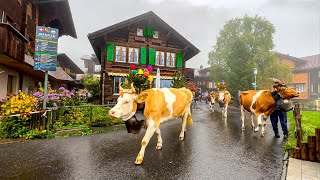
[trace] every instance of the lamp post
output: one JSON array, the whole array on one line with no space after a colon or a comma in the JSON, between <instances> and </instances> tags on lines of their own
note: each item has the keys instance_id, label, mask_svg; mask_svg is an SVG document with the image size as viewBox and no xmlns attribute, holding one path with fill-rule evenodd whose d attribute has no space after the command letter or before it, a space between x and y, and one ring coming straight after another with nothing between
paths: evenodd
<instances>
[{"instance_id":1,"label":"lamp post","mask_svg":"<svg viewBox=\"0 0 320 180\"><path fill-rule=\"evenodd\" d=\"M254 85L255 91L257 89L256 78L258 71L258 69L256 68L254 68L255 82L255 87Z\"/></svg>"}]
</instances>

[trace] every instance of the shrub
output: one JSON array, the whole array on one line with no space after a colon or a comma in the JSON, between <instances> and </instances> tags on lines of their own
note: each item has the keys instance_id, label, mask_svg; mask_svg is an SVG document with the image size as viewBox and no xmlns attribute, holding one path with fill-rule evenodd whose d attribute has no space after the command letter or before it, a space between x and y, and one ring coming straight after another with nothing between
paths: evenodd
<instances>
[{"instance_id":1,"label":"shrub","mask_svg":"<svg viewBox=\"0 0 320 180\"><path fill-rule=\"evenodd\" d=\"M92 107L92 120L90 122L89 120L89 125L95 127L101 127L110 126L116 124L120 124L124 122L121 119L115 118L109 116L109 108L101 107ZM84 113L85 117L90 117L90 109L91 107L85 107L87 108L83 108L82 112Z\"/></svg>"},{"instance_id":2,"label":"shrub","mask_svg":"<svg viewBox=\"0 0 320 180\"><path fill-rule=\"evenodd\" d=\"M41 138L39 139L47 138L52 138L56 136L50 131L46 131L46 130L41 131L37 129L34 129L29 131L22 137L26 137L24 138L28 139Z\"/></svg>"}]
</instances>

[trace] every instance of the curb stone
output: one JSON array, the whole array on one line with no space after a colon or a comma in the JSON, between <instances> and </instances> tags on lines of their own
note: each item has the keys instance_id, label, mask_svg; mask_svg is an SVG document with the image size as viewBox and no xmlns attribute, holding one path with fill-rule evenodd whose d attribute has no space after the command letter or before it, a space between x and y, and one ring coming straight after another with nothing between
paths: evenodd
<instances>
[{"instance_id":1,"label":"curb stone","mask_svg":"<svg viewBox=\"0 0 320 180\"><path fill-rule=\"evenodd\" d=\"M288 165L289 161L289 155L287 151L284 153L283 162L283 166L282 171L281 180L286 180L287 172Z\"/></svg>"}]
</instances>

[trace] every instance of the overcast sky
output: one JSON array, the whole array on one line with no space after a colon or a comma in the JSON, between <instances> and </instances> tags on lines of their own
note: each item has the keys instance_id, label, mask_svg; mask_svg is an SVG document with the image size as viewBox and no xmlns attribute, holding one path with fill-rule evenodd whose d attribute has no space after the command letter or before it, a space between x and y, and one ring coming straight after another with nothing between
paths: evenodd
<instances>
[{"instance_id":1,"label":"overcast sky","mask_svg":"<svg viewBox=\"0 0 320 180\"><path fill-rule=\"evenodd\" d=\"M220 30L227 21L236 17L243 17L246 13L250 16L258 15L264 17L274 25L276 30L274 37L275 50L282 53L297 57L301 57L320 53L320 0L69 0L76 30L78 38L75 39L69 36L64 36L59 39L59 45L58 49L59 53L66 53L79 67L84 68L83 61L79 59L83 55L94 53L87 37L88 34L114 24L149 11L153 11L160 17L198 48L201 52L187 62L187 67L199 68L201 64L207 68L208 54L215 42Z\"/></svg>"}]
</instances>

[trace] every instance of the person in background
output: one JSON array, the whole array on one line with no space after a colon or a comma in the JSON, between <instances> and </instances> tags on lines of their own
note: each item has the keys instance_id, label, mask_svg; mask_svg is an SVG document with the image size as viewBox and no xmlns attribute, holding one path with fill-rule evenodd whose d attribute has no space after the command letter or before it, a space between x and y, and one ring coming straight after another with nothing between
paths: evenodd
<instances>
[{"instance_id":1,"label":"person in background","mask_svg":"<svg viewBox=\"0 0 320 180\"><path fill-rule=\"evenodd\" d=\"M238 91L235 98L236 102L236 105L238 109L240 105L239 100L239 96L241 91L239 89Z\"/></svg>"},{"instance_id":2,"label":"person in background","mask_svg":"<svg viewBox=\"0 0 320 180\"><path fill-rule=\"evenodd\" d=\"M208 104L208 94L209 96L208 91L206 91L204 95L205 97L206 104Z\"/></svg>"},{"instance_id":3,"label":"person in background","mask_svg":"<svg viewBox=\"0 0 320 180\"><path fill-rule=\"evenodd\" d=\"M275 136L276 138L280 138L280 136L278 130L278 120L280 120L280 122L282 130L284 137L284 139L287 139L288 135L287 118L287 113L279 109L279 105L277 104L275 108L275 110L270 116L270 118ZM272 93L276 94L276 91L278 91L278 88L282 86L287 86L282 82L278 81L277 80L273 86L274 90Z\"/></svg>"},{"instance_id":4,"label":"person in background","mask_svg":"<svg viewBox=\"0 0 320 180\"><path fill-rule=\"evenodd\" d=\"M194 98L194 109L199 109L198 102L197 102L199 99L200 95L200 91L198 90L196 90Z\"/></svg>"}]
</instances>

